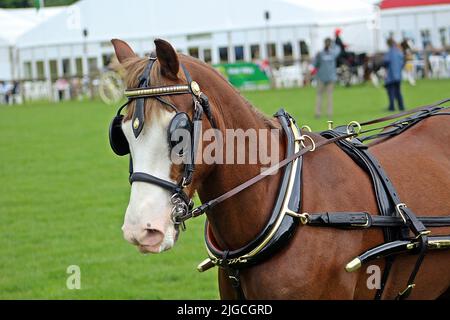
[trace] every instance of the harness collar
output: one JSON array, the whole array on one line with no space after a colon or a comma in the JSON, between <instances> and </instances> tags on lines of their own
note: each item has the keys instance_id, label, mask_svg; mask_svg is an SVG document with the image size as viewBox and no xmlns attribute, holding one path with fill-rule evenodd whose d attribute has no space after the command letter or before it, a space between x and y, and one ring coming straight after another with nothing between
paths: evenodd
<instances>
[{"instance_id":1,"label":"harness collar","mask_svg":"<svg viewBox=\"0 0 450 320\"><path fill-rule=\"evenodd\" d=\"M300 210L301 206L300 202L301 198L301 173L303 158L298 158L285 168L275 204L269 221L265 227L255 239L245 246L236 250L225 250L218 247L210 228L209 222L206 220L205 231L205 242L209 258L207 259L198 266L198 270L202 272L207 270L217 265L237 269L260 263L263 259L268 257L285 244L291 237L294 233L299 221L297 212ZM281 124L287 140L287 146L286 157L290 156L300 151L301 147L301 133L294 120L286 111L281 110L275 115Z\"/></svg>"}]
</instances>

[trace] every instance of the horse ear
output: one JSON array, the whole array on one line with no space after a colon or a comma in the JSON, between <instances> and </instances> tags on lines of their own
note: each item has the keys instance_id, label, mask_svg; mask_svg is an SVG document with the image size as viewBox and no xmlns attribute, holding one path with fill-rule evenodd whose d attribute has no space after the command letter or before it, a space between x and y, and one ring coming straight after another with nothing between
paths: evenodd
<instances>
[{"instance_id":1,"label":"horse ear","mask_svg":"<svg viewBox=\"0 0 450 320\"><path fill-rule=\"evenodd\" d=\"M156 39L155 41L157 58L160 64L161 74L166 77L175 80L178 78L177 75L180 69L180 65L177 54L175 50L170 43L164 40L160 39Z\"/></svg>"},{"instance_id":2,"label":"horse ear","mask_svg":"<svg viewBox=\"0 0 450 320\"><path fill-rule=\"evenodd\" d=\"M122 63L126 60L133 57L136 57L136 55L132 48L124 41L117 39L116 39L111 40L111 41L114 47L116 55L120 63Z\"/></svg>"}]
</instances>

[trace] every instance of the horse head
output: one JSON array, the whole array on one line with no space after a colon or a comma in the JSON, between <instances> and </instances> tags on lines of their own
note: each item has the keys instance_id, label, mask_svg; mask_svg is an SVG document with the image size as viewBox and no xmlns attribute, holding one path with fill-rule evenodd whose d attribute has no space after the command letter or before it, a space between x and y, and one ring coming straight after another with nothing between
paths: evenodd
<instances>
[{"instance_id":1,"label":"horse head","mask_svg":"<svg viewBox=\"0 0 450 320\"><path fill-rule=\"evenodd\" d=\"M192 184L195 161L194 153L197 143L192 136L202 122L203 108L201 102L203 98L197 83L191 80L189 72L180 62L181 57L167 41L155 39L156 53L149 58L139 58L127 43L116 39L112 42L119 61L126 71L127 96L129 99L125 116L120 114L121 108L111 126L110 137L112 149L119 155L130 154L130 180L132 184L130 200L125 215L124 223L122 228L125 240L137 246L142 253L158 253L172 248L177 240L180 230L180 222L176 220L179 215L185 214L192 206L192 197L195 189ZM206 174L201 167L196 169L196 178Z\"/></svg>"}]
</instances>

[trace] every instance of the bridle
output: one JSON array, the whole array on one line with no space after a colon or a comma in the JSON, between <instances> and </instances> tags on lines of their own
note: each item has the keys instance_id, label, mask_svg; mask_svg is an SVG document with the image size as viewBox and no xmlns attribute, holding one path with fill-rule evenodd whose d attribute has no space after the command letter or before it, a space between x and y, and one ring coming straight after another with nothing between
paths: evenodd
<instances>
[{"instance_id":1,"label":"bridle","mask_svg":"<svg viewBox=\"0 0 450 320\"><path fill-rule=\"evenodd\" d=\"M157 59L153 54L139 79L139 87L134 89L126 89L125 94L128 100L118 111L110 126L110 132L109 136L111 147L116 154L120 156L130 154L130 184L137 182L149 183L160 187L172 193L171 201L173 205L172 214L172 220L175 226L180 226L185 229L184 221L186 216L192 211L194 203L184 190L192 183L195 166L195 157L200 139L202 117L204 112L212 127L216 128L207 96L201 92L200 87L197 82L193 81L186 67L181 64L187 83L183 85L161 86L151 86L150 73ZM182 154L191 156L183 161L183 174L178 184L143 172L134 172L129 146L121 127L124 117L120 112L133 101L136 101L135 108L132 118L132 129L136 139L141 135L145 122L145 99L154 99L176 112L168 128L168 138L170 147L174 147L172 136L175 131L181 128L190 132L191 142L189 152ZM163 98L164 96L181 95L190 94L193 101L193 115L192 122L186 113L180 111L175 105Z\"/></svg>"}]
</instances>

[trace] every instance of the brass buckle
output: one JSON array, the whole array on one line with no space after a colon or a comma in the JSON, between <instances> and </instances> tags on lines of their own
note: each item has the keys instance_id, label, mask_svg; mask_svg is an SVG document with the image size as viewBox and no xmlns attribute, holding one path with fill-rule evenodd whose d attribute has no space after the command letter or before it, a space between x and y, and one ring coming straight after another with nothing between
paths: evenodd
<instances>
[{"instance_id":1,"label":"brass buckle","mask_svg":"<svg viewBox=\"0 0 450 320\"><path fill-rule=\"evenodd\" d=\"M407 224L407 221L405 216L402 210L402 208L406 208L407 207L405 203L401 203L396 205L396 211L401 217L404 222L404 224Z\"/></svg>"},{"instance_id":2,"label":"brass buckle","mask_svg":"<svg viewBox=\"0 0 450 320\"><path fill-rule=\"evenodd\" d=\"M402 203L396 205L396 211L401 217L404 222L404 224L407 224L407 221L402 209L405 208L407 208L406 204ZM432 232L428 230L426 230L421 232L416 236L417 237L414 239L418 239L423 236L429 235Z\"/></svg>"},{"instance_id":3,"label":"brass buckle","mask_svg":"<svg viewBox=\"0 0 450 320\"><path fill-rule=\"evenodd\" d=\"M421 232L416 236L415 240L416 239L418 239L424 236L426 236L432 233L430 232L432 231L426 230Z\"/></svg>"},{"instance_id":4,"label":"brass buckle","mask_svg":"<svg viewBox=\"0 0 450 320\"><path fill-rule=\"evenodd\" d=\"M407 286L403 291L398 294L399 296L403 296L407 293L411 291L416 285L415 284L411 284Z\"/></svg>"},{"instance_id":5,"label":"brass buckle","mask_svg":"<svg viewBox=\"0 0 450 320\"><path fill-rule=\"evenodd\" d=\"M183 177L181 186L183 187L181 188L185 188L189 185L188 184L187 182L188 182L186 177Z\"/></svg>"},{"instance_id":6,"label":"brass buckle","mask_svg":"<svg viewBox=\"0 0 450 320\"><path fill-rule=\"evenodd\" d=\"M352 227L365 228L367 228L369 225L370 220L367 213L365 213L365 217L366 221L365 223L361 223L351 224Z\"/></svg>"}]
</instances>

